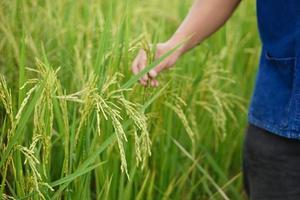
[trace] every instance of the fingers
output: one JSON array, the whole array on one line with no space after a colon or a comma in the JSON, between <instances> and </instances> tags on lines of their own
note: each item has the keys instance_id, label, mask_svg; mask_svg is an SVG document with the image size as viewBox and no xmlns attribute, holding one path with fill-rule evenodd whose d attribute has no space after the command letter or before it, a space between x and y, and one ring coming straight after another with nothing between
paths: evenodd
<instances>
[{"instance_id":1,"label":"fingers","mask_svg":"<svg viewBox=\"0 0 300 200\"><path fill-rule=\"evenodd\" d=\"M138 64L139 68L139 72L141 71L146 67L147 63L147 59L145 54L142 54L139 61L139 66ZM141 79L145 82L146 82L150 79L149 78L148 74L145 74Z\"/></svg>"},{"instance_id":2,"label":"fingers","mask_svg":"<svg viewBox=\"0 0 300 200\"><path fill-rule=\"evenodd\" d=\"M138 74L139 70L138 65L138 58L135 58L135 59L132 64L131 68L132 72L134 75Z\"/></svg>"},{"instance_id":3,"label":"fingers","mask_svg":"<svg viewBox=\"0 0 300 200\"><path fill-rule=\"evenodd\" d=\"M147 60L145 52L142 52L140 55L139 62L138 66L139 72L143 70L146 66L147 62ZM149 78L148 74L146 74L140 79L140 83L144 86L147 86L147 81L148 83Z\"/></svg>"},{"instance_id":4,"label":"fingers","mask_svg":"<svg viewBox=\"0 0 300 200\"><path fill-rule=\"evenodd\" d=\"M138 58L136 58L133 63L131 69L132 69L132 73L135 75L139 73L140 71L140 67ZM141 79L139 80L142 85L146 86L147 84L147 82L143 79Z\"/></svg>"},{"instance_id":5,"label":"fingers","mask_svg":"<svg viewBox=\"0 0 300 200\"><path fill-rule=\"evenodd\" d=\"M143 86L147 86L147 82L148 80L145 76L145 74L139 81ZM138 72L140 72L144 67L143 66L139 64L138 67Z\"/></svg>"},{"instance_id":6,"label":"fingers","mask_svg":"<svg viewBox=\"0 0 300 200\"><path fill-rule=\"evenodd\" d=\"M147 86L148 85L153 87L157 87L158 86L158 82L156 79L159 73L166 68L167 64L168 63L163 62L161 63L142 77L141 77L139 81L143 86ZM146 67L147 63L147 58L146 54L144 50L140 50L140 51L135 59L132 64L131 68L134 75L135 75L142 71Z\"/></svg>"},{"instance_id":7,"label":"fingers","mask_svg":"<svg viewBox=\"0 0 300 200\"><path fill-rule=\"evenodd\" d=\"M155 69L150 70L148 74L151 79L155 79L158 75L159 73L165 69L167 65L166 65L164 62L160 64L154 68Z\"/></svg>"},{"instance_id":8,"label":"fingers","mask_svg":"<svg viewBox=\"0 0 300 200\"><path fill-rule=\"evenodd\" d=\"M146 66L147 61L146 54L144 51L145 50L140 50L140 51L135 59L132 64L131 68L134 75L138 74L141 70L143 70ZM146 86L149 79L148 75L147 74L145 75L139 80L142 85Z\"/></svg>"},{"instance_id":9,"label":"fingers","mask_svg":"<svg viewBox=\"0 0 300 200\"><path fill-rule=\"evenodd\" d=\"M153 70L150 70L148 74L149 74L149 77L153 79L157 77L157 73L155 69L151 69Z\"/></svg>"},{"instance_id":10,"label":"fingers","mask_svg":"<svg viewBox=\"0 0 300 200\"><path fill-rule=\"evenodd\" d=\"M158 87L159 84L157 80L156 79L152 79L150 83L152 87Z\"/></svg>"}]
</instances>

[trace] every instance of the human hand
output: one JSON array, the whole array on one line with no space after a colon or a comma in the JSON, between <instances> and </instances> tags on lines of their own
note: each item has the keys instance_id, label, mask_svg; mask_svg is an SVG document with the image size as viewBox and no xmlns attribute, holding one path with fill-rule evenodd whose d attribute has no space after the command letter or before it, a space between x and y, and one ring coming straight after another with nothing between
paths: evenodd
<instances>
[{"instance_id":1,"label":"human hand","mask_svg":"<svg viewBox=\"0 0 300 200\"><path fill-rule=\"evenodd\" d=\"M149 85L153 87L157 87L159 83L157 80L157 77L163 70L171 68L176 62L180 56L181 52L180 48L176 50L172 53L172 54L167 57L155 67L151 70L139 80L142 85L145 86ZM147 65L148 58L145 50L141 49L138 54L134 60L132 64L132 70L133 74L137 74L144 69ZM157 44L156 49L155 56L155 60L158 59L165 54L171 50L176 46L176 44L172 44L167 42L165 43L161 43Z\"/></svg>"}]
</instances>

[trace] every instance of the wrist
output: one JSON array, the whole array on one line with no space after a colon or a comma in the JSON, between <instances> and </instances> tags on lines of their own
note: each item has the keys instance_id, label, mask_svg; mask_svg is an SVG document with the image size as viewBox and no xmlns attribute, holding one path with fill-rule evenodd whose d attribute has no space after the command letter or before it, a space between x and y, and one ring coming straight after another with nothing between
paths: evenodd
<instances>
[{"instance_id":1,"label":"wrist","mask_svg":"<svg viewBox=\"0 0 300 200\"><path fill-rule=\"evenodd\" d=\"M170 50L174 48L181 42L183 41L181 40L179 40L171 38L165 42L164 41L164 46L165 44L166 48ZM173 54L177 56L177 57L181 57L185 52L185 44L182 44L181 46L177 48L175 52Z\"/></svg>"}]
</instances>

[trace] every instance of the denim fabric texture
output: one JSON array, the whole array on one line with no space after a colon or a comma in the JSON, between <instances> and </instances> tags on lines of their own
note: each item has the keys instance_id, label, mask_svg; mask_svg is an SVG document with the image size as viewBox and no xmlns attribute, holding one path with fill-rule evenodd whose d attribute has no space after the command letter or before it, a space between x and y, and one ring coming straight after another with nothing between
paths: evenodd
<instances>
[{"instance_id":1,"label":"denim fabric texture","mask_svg":"<svg viewBox=\"0 0 300 200\"><path fill-rule=\"evenodd\" d=\"M262 49L260 59L258 72L248 114L248 121L255 125L271 132L289 138L300 139L300 0L257 0L257 18L259 31L262 44Z\"/></svg>"}]
</instances>

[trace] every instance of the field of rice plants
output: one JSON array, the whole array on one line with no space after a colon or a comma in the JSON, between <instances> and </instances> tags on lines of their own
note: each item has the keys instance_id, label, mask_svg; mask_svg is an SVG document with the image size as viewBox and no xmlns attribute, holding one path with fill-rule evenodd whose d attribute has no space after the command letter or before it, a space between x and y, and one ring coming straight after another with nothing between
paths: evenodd
<instances>
[{"instance_id":1,"label":"field of rice plants","mask_svg":"<svg viewBox=\"0 0 300 200\"><path fill-rule=\"evenodd\" d=\"M245 199L241 173L241 151L244 132L247 121L247 109L254 82L260 48L256 27L255 6L254 1L243 1L229 22L215 35L182 57L171 70L166 71L159 76L160 86L155 88L141 86L137 81L139 77L131 74L131 63L140 48L147 48L148 44L167 40L184 18L193 0L175 0L171 1L151 0L62 0L58 1L42 0L2 0L0 4L0 194L3 199L68 199L147 200L172 199L176 200L237 199ZM158 63L149 61L149 69Z\"/></svg>"}]
</instances>

